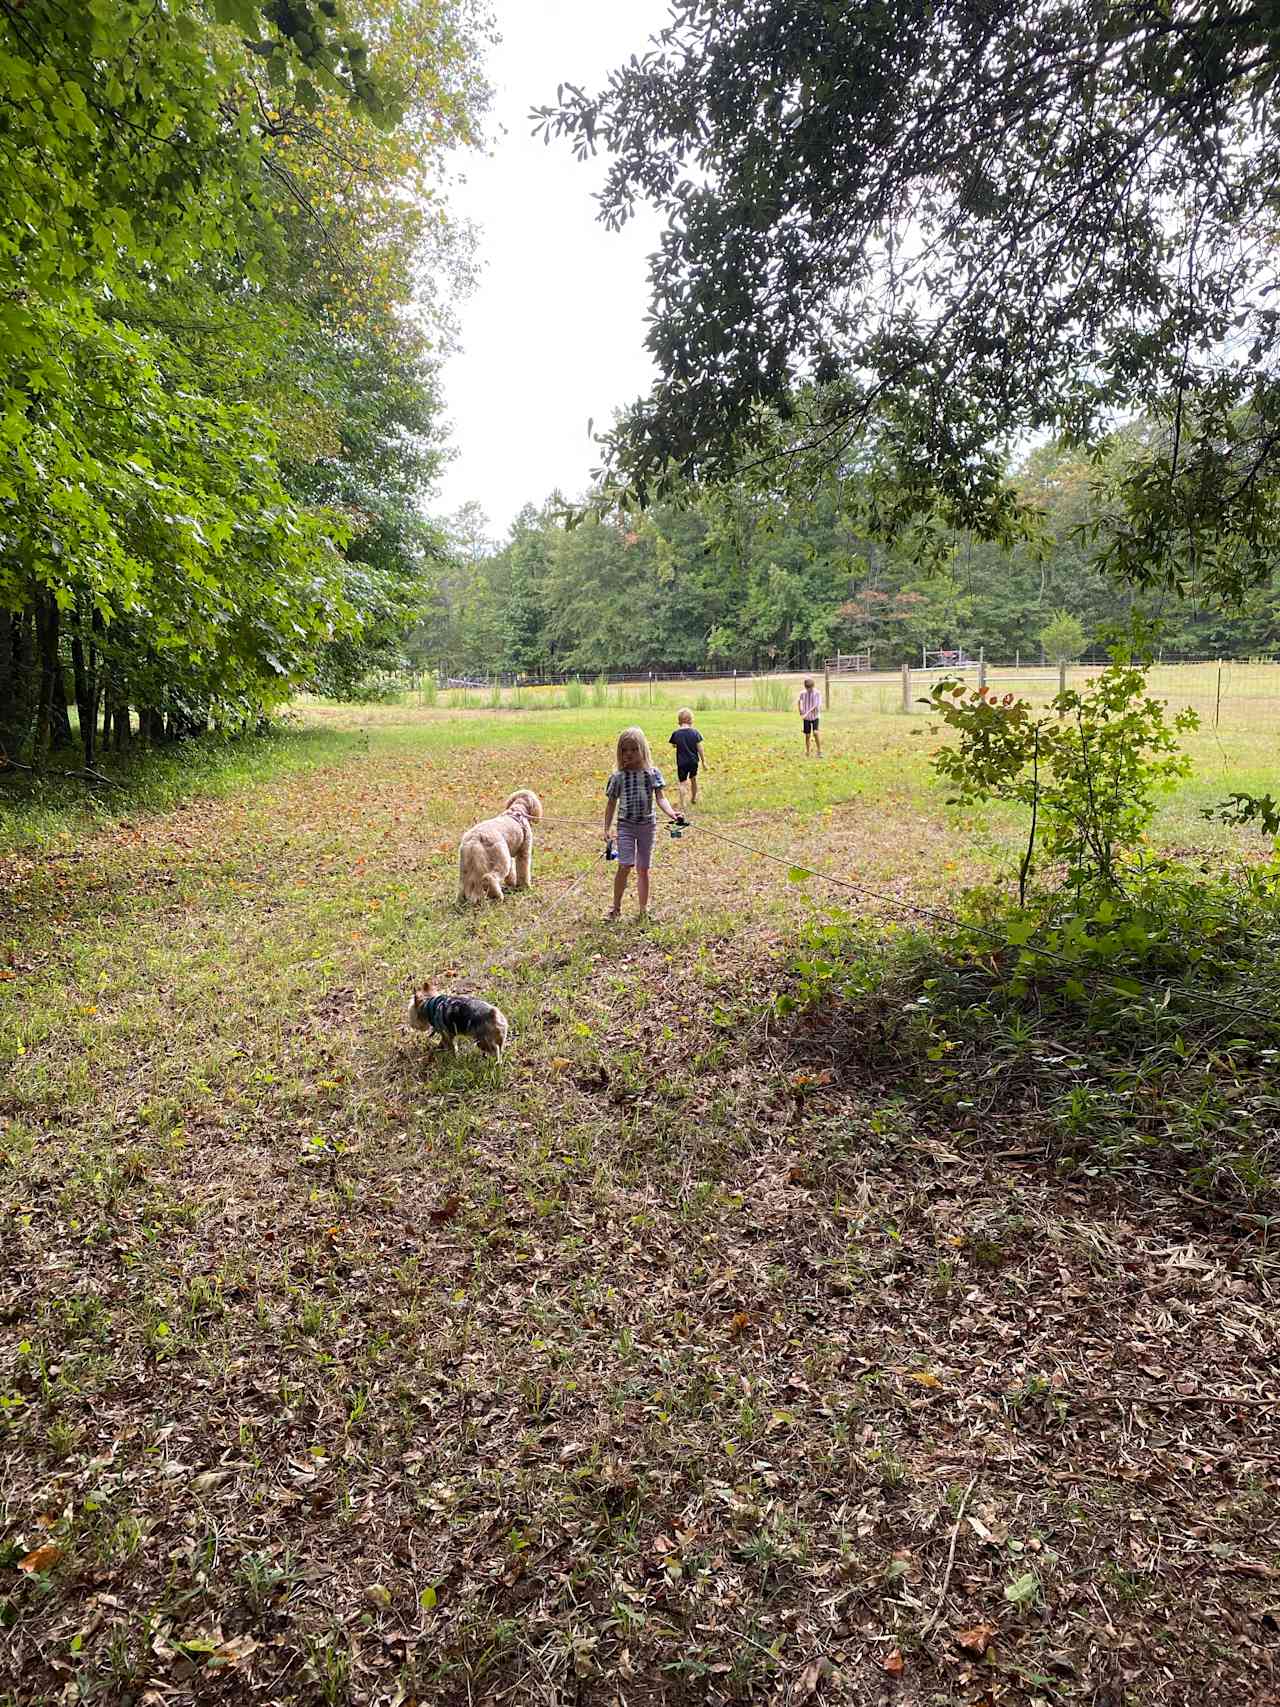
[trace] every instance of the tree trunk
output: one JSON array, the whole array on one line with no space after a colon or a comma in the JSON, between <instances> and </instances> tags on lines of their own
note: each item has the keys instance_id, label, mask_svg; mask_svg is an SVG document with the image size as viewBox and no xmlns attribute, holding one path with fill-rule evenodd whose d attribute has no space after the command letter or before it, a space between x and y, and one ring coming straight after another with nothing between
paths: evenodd
<instances>
[{"instance_id":1,"label":"tree trunk","mask_svg":"<svg viewBox=\"0 0 1280 1707\"><path fill-rule=\"evenodd\" d=\"M0 608L0 760L6 755L16 758L19 742L17 733L18 713L18 619L13 612Z\"/></svg>"},{"instance_id":2,"label":"tree trunk","mask_svg":"<svg viewBox=\"0 0 1280 1707\"><path fill-rule=\"evenodd\" d=\"M53 748L65 750L73 745L73 739L69 715L70 698L65 667L60 664L56 671L51 708L51 740Z\"/></svg>"},{"instance_id":3,"label":"tree trunk","mask_svg":"<svg viewBox=\"0 0 1280 1707\"><path fill-rule=\"evenodd\" d=\"M90 713L89 723L95 752L97 747L99 712L104 690L104 674L102 666L99 637L104 633L105 625L101 612L95 608L92 617L92 636L89 649L88 670L88 694Z\"/></svg>"},{"instance_id":4,"label":"tree trunk","mask_svg":"<svg viewBox=\"0 0 1280 1707\"><path fill-rule=\"evenodd\" d=\"M97 708L96 668L92 662L87 666L81 634L77 631L72 637L71 648L74 688L84 763L86 767L92 767L95 761ZM92 661L94 651L91 645L90 656Z\"/></svg>"},{"instance_id":5,"label":"tree trunk","mask_svg":"<svg viewBox=\"0 0 1280 1707\"><path fill-rule=\"evenodd\" d=\"M52 738L54 701L61 679L58 662L60 611L55 599L48 595L37 607L36 616L37 640L39 659L39 681L33 745L33 762L39 765L47 755Z\"/></svg>"},{"instance_id":6,"label":"tree trunk","mask_svg":"<svg viewBox=\"0 0 1280 1707\"><path fill-rule=\"evenodd\" d=\"M14 612L0 612L0 751L13 761L20 761L26 754L30 737L35 694L35 663L31 613L28 609Z\"/></svg>"},{"instance_id":7,"label":"tree trunk","mask_svg":"<svg viewBox=\"0 0 1280 1707\"><path fill-rule=\"evenodd\" d=\"M129 727L128 703L119 697L120 690L108 681L104 694L102 741L104 749L119 752L126 746Z\"/></svg>"}]
</instances>

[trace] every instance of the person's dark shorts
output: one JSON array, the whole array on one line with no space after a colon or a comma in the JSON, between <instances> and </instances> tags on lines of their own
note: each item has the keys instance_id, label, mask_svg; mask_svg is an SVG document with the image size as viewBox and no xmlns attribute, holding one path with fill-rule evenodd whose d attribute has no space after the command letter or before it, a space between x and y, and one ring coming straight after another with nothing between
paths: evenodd
<instances>
[{"instance_id":1,"label":"person's dark shorts","mask_svg":"<svg viewBox=\"0 0 1280 1707\"><path fill-rule=\"evenodd\" d=\"M807 718L803 720L803 731L805 735L810 735L818 732L820 719L817 716L812 718Z\"/></svg>"},{"instance_id":2,"label":"person's dark shorts","mask_svg":"<svg viewBox=\"0 0 1280 1707\"><path fill-rule=\"evenodd\" d=\"M677 778L679 782L685 782L696 776L699 768L697 759L687 762L677 759Z\"/></svg>"}]
</instances>

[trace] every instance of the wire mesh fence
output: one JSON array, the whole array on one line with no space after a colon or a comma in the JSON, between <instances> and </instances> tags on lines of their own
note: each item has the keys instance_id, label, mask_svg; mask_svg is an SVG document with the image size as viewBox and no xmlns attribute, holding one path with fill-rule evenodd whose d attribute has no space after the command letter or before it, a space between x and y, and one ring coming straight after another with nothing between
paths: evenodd
<instances>
[{"instance_id":1,"label":"wire mesh fence","mask_svg":"<svg viewBox=\"0 0 1280 1707\"><path fill-rule=\"evenodd\" d=\"M929 692L937 681L954 676L1003 698L1007 694L1046 706L1063 687L1083 687L1105 667L1104 659L1086 659L1063 665L965 659L961 664L920 666L918 662L893 669L797 669L618 670L547 675L534 679L513 674L414 670L381 673L364 684L362 697L453 709L535 709L609 707L638 710L687 704L694 712L725 708L792 713L803 682L811 677L819 687L827 713L926 715ZM1188 704L1199 713L1203 726L1226 728L1280 726L1280 659L1177 658L1154 662L1148 673L1149 692L1174 709Z\"/></svg>"},{"instance_id":2,"label":"wire mesh fence","mask_svg":"<svg viewBox=\"0 0 1280 1707\"><path fill-rule=\"evenodd\" d=\"M1158 661L1150 666L1147 678L1149 693L1173 709L1188 705L1199 713L1203 725L1221 727L1267 726L1280 723L1280 661L1257 659L1184 658ZM976 683L981 677L990 692L1000 697L1010 693L1035 705L1046 705L1065 687L1080 689L1105 668L1105 659L1076 661L1063 667L992 663L962 671L962 679ZM911 670L913 698L926 698L934 682L953 672Z\"/></svg>"}]
</instances>

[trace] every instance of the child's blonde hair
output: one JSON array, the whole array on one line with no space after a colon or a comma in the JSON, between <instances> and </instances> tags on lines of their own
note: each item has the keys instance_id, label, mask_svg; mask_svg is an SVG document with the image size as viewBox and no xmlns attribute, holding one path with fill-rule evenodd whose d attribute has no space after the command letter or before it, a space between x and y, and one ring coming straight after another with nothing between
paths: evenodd
<instances>
[{"instance_id":1,"label":"child's blonde hair","mask_svg":"<svg viewBox=\"0 0 1280 1707\"><path fill-rule=\"evenodd\" d=\"M693 713L691 709L686 707L681 707L677 713L677 720L678 724L692 724L693 720Z\"/></svg>"},{"instance_id":2,"label":"child's blonde hair","mask_svg":"<svg viewBox=\"0 0 1280 1707\"><path fill-rule=\"evenodd\" d=\"M653 770L653 762L651 752L644 732L639 726L630 726L622 731L617 739L616 760L619 769L628 768L624 765L623 756L624 748L633 748L639 751L641 759L641 768L645 770Z\"/></svg>"}]
</instances>

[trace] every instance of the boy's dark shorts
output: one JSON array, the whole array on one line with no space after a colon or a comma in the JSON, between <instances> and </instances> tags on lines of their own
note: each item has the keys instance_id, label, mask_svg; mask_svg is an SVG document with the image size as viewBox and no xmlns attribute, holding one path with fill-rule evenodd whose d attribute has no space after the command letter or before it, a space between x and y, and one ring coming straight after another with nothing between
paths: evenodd
<instances>
[{"instance_id":1,"label":"boy's dark shorts","mask_svg":"<svg viewBox=\"0 0 1280 1707\"><path fill-rule=\"evenodd\" d=\"M803 731L805 735L813 734L818 732L820 719L817 716L812 718L807 718L803 720Z\"/></svg>"},{"instance_id":2,"label":"boy's dark shorts","mask_svg":"<svg viewBox=\"0 0 1280 1707\"><path fill-rule=\"evenodd\" d=\"M686 762L677 760L677 778L679 782L685 782L696 776L699 768L697 760Z\"/></svg>"}]
</instances>

